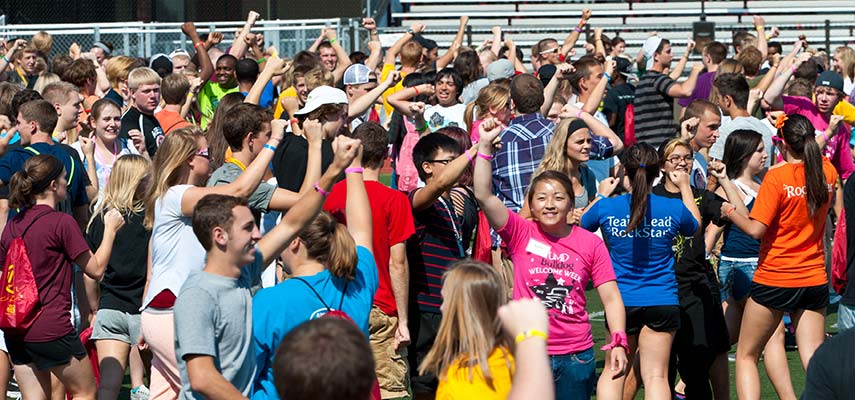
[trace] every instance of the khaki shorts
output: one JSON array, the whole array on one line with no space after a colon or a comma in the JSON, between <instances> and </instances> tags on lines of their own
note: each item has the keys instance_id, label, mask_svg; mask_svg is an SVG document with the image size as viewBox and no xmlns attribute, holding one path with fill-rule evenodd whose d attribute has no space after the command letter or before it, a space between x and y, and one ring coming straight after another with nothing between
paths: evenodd
<instances>
[{"instance_id":1,"label":"khaki shorts","mask_svg":"<svg viewBox=\"0 0 855 400\"><path fill-rule=\"evenodd\" d=\"M409 378L407 360L406 346L402 346L396 351L394 347L398 318L386 314L374 305L370 313L369 326L370 342L376 365L376 372L382 399L398 398L408 396Z\"/></svg>"}]
</instances>

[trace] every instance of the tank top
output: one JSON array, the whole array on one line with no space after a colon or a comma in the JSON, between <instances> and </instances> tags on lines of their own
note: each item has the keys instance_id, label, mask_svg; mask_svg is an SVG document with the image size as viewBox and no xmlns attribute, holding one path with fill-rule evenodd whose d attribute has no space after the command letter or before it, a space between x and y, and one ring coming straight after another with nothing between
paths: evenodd
<instances>
[{"instance_id":1,"label":"tank top","mask_svg":"<svg viewBox=\"0 0 855 400\"><path fill-rule=\"evenodd\" d=\"M723 245L721 249L721 255L722 259L735 259L758 258L760 241L753 238L731 223L726 225L724 230ZM732 181L743 194L746 207L750 212L753 207L757 193L745 184L735 179Z\"/></svg>"}]
</instances>

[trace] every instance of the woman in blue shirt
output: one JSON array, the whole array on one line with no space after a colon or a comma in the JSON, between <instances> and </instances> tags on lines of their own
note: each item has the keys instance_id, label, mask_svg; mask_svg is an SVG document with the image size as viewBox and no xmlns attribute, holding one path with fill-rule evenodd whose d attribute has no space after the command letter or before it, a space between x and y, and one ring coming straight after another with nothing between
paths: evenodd
<instances>
[{"instance_id":1,"label":"woman in blue shirt","mask_svg":"<svg viewBox=\"0 0 855 400\"><path fill-rule=\"evenodd\" d=\"M346 227L329 214L323 211L281 254L284 267L293 276L276 286L261 290L253 299L253 332L257 363L256 377L252 395L252 399L278 399L273 377L273 360L282 338L297 326L309 320L319 318L330 312L344 313L358 325L368 338L368 327L369 315L379 280L377 268L372 253L372 222L368 197L363 181L360 154L346 170L347 180Z\"/></svg>"},{"instance_id":2,"label":"woman in blue shirt","mask_svg":"<svg viewBox=\"0 0 855 400\"><path fill-rule=\"evenodd\" d=\"M608 244L619 288L626 307L626 329L629 345L628 355L634 355L637 349L640 359L640 371L647 398L668 399L671 395L668 379L668 364L671 346L676 331L680 325L680 315L674 266L673 241L677 234L692 236L698 228L700 216L689 181L689 175L683 171L671 171L662 179L669 179L680 189L681 199L666 198L652 193L653 182L659 174L659 156L652 146L642 143L628 149L625 162L626 178L622 183L629 193L612 198L598 197L582 217L580 226L591 231L602 229L603 236Z\"/></svg>"}]
</instances>

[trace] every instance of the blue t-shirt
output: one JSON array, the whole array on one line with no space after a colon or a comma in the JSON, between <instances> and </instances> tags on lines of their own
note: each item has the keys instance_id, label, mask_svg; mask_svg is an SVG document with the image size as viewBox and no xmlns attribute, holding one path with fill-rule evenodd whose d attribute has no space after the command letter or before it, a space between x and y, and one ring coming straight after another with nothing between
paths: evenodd
<instances>
[{"instance_id":1,"label":"blue t-shirt","mask_svg":"<svg viewBox=\"0 0 855 400\"><path fill-rule=\"evenodd\" d=\"M268 81L263 90L260 96L258 105L264 108L269 108L273 105L276 98L275 87L272 83ZM241 91L245 98L249 93Z\"/></svg>"},{"instance_id":2,"label":"blue t-shirt","mask_svg":"<svg viewBox=\"0 0 855 400\"><path fill-rule=\"evenodd\" d=\"M273 377L273 361L277 348L284 337L292 330L304 322L321 317L327 312L326 307L304 282L291 278L273 287L264 289L257 293L253 300L253 340L257 362L257 374L252 392L251 399L278 399ZM327 269L315 275L301 277L315 289L326 304L333 308L337 308L341 301L343 311L355 321L367 338L369 334L368 328L369 316L374 296L379 283L377 268L374 258L368 249L358 245L357 250L358 260L355 279L347 283L346 292L342 303L342 292L346 282L332 276Z\"/></svg>"},{"instance_id":3,"label":"blue t-shirt","mask_svg":"<svg viewBox=\"0 0 855 400\"><path fill-rule=\"evenodd\" d=\"M12 175L22 169L25 162L32 157L39 154L52 155L61 161L64 166L68 183L66 200L58 205L58 210L70 214L74 207L89 204L89 199L86 193L86 188L90 183L85 169L75 150L68 146L61 144L36 143L26 147L17 147L8 151L0 160L0 178L5 188L8 188ZM10 210L10 218L15 214L15 210Z\"/></svg>"},{"instance_id":4,"label":"blue t-shirt","mask_svg":"<svg viewBox=\"0 0 855 400\"><path fill-rule=\"evenodd\" d=\"M678 305L677 284L674 269L673 241L678 233L688 236L692 236L698 227L698 222L680 200L667 198L653 194L649 195L647 212L645 220L638 228L626 234L625 230L630 218L630 194L601 200L593 205L582 217L581 226L590 231L601 228L609 249L619 288L625 306L635 307L673 305Z\"/></svg>"}]
</instances>

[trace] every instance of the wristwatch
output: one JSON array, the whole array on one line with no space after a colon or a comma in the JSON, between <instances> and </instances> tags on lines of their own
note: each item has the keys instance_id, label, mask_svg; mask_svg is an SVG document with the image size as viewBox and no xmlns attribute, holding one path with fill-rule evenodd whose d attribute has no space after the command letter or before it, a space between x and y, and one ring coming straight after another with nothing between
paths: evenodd
<instances>
[{"instance_id":1,"label":"wristwatch","mask_svg":"<svg viewBox=\"0 0 855 400\"><path fill-rule=\"evenodd\" d=\"M408 28L407 33L414 36L416 34L414 30L413 29L409 29Z\"/></svg>"}]
</instances>

